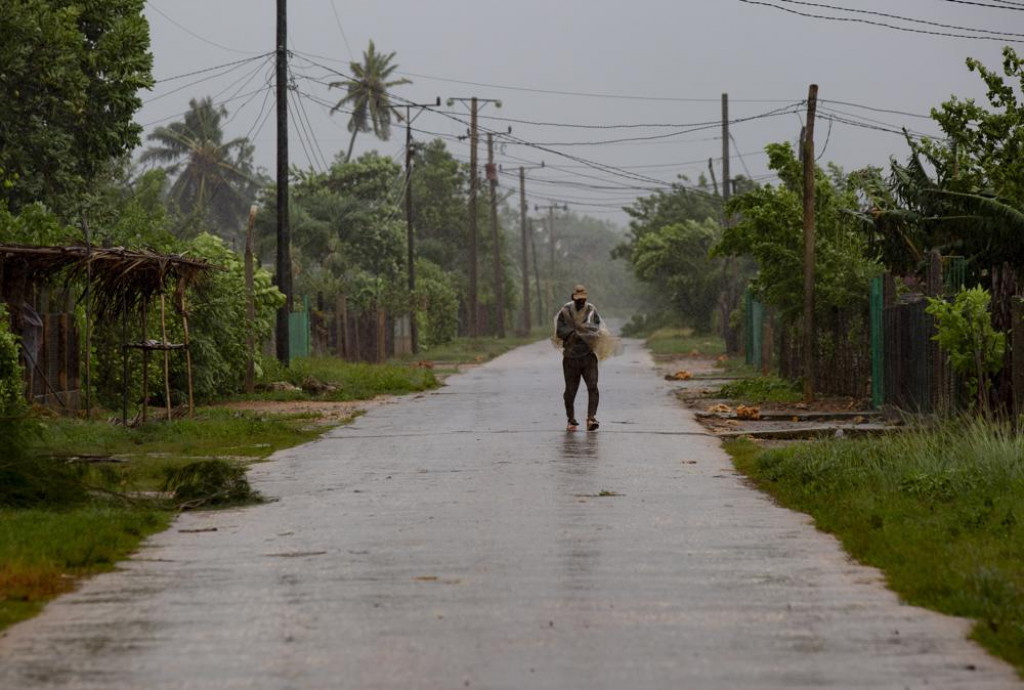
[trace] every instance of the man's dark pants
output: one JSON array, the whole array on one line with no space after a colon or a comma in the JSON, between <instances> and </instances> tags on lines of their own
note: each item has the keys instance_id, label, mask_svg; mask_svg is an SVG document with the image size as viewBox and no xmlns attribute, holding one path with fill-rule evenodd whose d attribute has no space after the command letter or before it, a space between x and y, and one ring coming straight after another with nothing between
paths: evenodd
<instances>
[{"instance_id":1,"label":"man's dark pants","mask_svg":"<svg viewBox=\"0 0 1024 690\"><path fill-rule=\"evenodd\" d=\"M574 419L574 401L582 378L586 384L588 392L588 419L596 417L599 400L598 381L598 360L595 354L591 352L584 357L563 357L563 370L565 381L564 399L567 418Z\"/></svg>"}]
</instances>

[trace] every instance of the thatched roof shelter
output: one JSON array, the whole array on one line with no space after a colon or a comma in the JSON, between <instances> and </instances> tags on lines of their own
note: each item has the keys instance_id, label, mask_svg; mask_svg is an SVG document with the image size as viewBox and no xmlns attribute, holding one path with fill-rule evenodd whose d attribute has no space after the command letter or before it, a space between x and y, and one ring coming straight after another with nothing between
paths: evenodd
<instances>
[{"instance_id":1,"label":"thatched roof shelter","mask_svg":"<svg viewBox=\"0 0 1024 690\"><path fill-rule=\"evenodd\" d=\"M178 255L161 254L154 251L96 247L79 244L67 246L37 246L0 243L0 295L13 296L24 292L24 288L31 284L51 283L56 281L88 283L97 316L103 318L119 316L125 311L136 311L167 287L172 285L178 292L200 284L210 271L220 268L205 261Z\"/></svg>"}]
</instances>

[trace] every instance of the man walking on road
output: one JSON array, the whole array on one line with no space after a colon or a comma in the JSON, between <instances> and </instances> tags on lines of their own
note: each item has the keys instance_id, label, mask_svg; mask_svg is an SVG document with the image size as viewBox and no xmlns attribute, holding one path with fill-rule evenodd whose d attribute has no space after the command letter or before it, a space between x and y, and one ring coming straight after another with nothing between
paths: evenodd
<instances>
[{"instance_id":1,"label":"man walking on road","mask_svg":"<svg viewBox=\"0 0 1024 690\"><path fill-rule=\"evenodd\" d=\"M586 426L588 431L596 431L599 426L596 416L599 401L598 380L598 357L593 350L601 334L601 319L595 307L587 302L587 291L583 285L576 285L572 294L572 300L562 307L555 319L555 340L561 344L563 355L563 371L565 383L564 400L567 417L567 430L574 431L579 427L574 412L574 401L582 378L586 384L588 392L588 402Z\"/></svg>"}]
</instances>

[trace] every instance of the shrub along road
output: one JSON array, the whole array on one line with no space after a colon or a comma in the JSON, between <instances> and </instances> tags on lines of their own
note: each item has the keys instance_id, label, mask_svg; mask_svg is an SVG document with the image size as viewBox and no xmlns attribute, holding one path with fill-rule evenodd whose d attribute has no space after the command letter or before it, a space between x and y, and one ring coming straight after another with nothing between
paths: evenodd
<instances>
[{"instance_id":1,"label":"shrub along road","mask_svg":"<svg viewBox=\"0 0 1024 690\"><path fill-rule=\"evenodd\" d=\"M816 531L805 516L782 509L742 482L719 447L676 402L637 341L628 341L625 355L602 364L602 428L596 433L562 431L560 359L545 342L521 348L449 381L446 388L380 408L313 443L281 452L249 473L255 488L277 501L243 509L185 514L170 531L157 535L119 572L102 575L54 602L39 617L13 627L0 642L0 687L98 689L161 688L550 688L554 689L693 688L1021 688L1013 669L965 639L970 623L900 604L874 570L852 564L833 538Z\"/></svg>"}]
</instances>

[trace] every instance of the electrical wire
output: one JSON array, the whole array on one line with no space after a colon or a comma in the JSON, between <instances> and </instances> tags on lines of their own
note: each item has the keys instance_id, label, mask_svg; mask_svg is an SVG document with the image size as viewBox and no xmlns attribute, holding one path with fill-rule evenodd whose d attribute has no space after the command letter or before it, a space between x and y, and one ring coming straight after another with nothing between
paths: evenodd
<instances>
[{"instance_id":1,"label":"electrical wire","mask_svg":"<svg viewBox=\"0 0 1024 690\"><path fill-rule=\"evenodd\" d=\"M146 5L155 12L172 24L198 40L223 50L239 54L255 54L255 51L245 51L222 45L204 37L178 22L155 6L151 0L147 0Z\"/></svg>"},{"instance_id":2,"label":"electrical wire","mask_svg":"<svg viewBox=\"0 0 1024 690\"><path fill-rule=\"evenodd\" d=\"M849 17L837 17L806 12L774 4L760 0L737 0L746 4L763 6L804 17L831 21L863 24L912 33L945 37L995 41L1014 43L1024 43L1022 39L1012 39L992 36L961 34L903 27L872 20ZM949 0L966 4L981 4L971 2L967 0Z\"/></svg>"},{"instance_id":3,"label":"electrical wire","mask_svg":"<svg viewBox=\"0 0 1024 690\"><path fill-rule=\"evenodd\" d=\"M979 29L921 19L877 11L849 8L804 0L773 0L776 2L827 9L835 11L874 16L941 28L995 35L1024 37L1022 33L1007 32L995 30Z\"/></svg>"}]
</instances>

